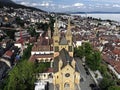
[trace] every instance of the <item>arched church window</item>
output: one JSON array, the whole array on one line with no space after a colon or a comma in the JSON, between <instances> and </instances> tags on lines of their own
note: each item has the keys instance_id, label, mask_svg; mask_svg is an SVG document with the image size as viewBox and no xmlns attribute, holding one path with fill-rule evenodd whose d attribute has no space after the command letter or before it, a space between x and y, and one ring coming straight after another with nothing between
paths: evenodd
<instances>
[{"instance_id":1,"label":"arched church window","mask_svg":"<svg viewBox=\"0 0 120 90\"><path fill-rule=\"evenodd\" d=\"M68 48L69 52L72 52L72 46L69 46Z\"/></svg>"},{"instance_id":2,"label":"arched church window","mask_svg":"<svg viewBox=\"0 0 120 90\"><path fill-rule=\"evenodd\" d=\"M72 90L70 88L70 84L69 83L65 83L64 86L64 90Z\"/></svg>"}]
</instances>

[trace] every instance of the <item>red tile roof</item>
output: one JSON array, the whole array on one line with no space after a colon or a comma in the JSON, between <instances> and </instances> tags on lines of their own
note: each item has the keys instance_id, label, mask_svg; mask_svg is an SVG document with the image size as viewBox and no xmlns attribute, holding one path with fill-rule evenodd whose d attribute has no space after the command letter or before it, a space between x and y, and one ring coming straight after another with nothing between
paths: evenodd
<instances>
[{"instance_id":1,"label":"red tile roof","mask_svg":"<svg viewBox=\"0 0 120 90\"><path fill-rule=\"evenodd\" d=\"M116 54L120 55L120 49L115 48L113 51L114 54Z\"/></svg>"},{"instance_id":2,"label":"red tile roof","mask_svg":"<svg viewBox=\"0 0 120 90\"><path fill-rule=\"evenodd\" d=\"M36 54L32 56L31 56L29 60L29 61L34 62L36 62L34 61L38 58L53 58L54 57L53 54L47 55L44 54L44 55L37 54L39 55Z\"/></svg>"},{"instance_id":3,"label":"red tile roof","mask_svg":"<svg viewBox=\"0 0 120 90\"><path fill-rule=\"evenodd\" d=\"M120 74L120 60L116 61L117 60L113 60L108 58L110 56L104 55L103 56L103 60L108 63L113 67L115 67L113 68L117 71L116 72Z\"/></svg>"},{"instance_id":4,"label":"red tile roof","mask_svg":"<svg viewBox=\"0 0 120 90\"><path fill-rule=\"evenodd\" d=\"M13 52L9 50L7 51L6 51L4 55L8 57L11 57L13 54Z\"/></svg>"},{"instance_id":5,"label":"red tile roof","mask_svg":"<svg viewBox=\"0 0 120 90\"><path fill-rule=\"evenodd\" d=\"M48 73L53 72L53 68L49 68L44 72Z\"/></svg>"}]
</instances>

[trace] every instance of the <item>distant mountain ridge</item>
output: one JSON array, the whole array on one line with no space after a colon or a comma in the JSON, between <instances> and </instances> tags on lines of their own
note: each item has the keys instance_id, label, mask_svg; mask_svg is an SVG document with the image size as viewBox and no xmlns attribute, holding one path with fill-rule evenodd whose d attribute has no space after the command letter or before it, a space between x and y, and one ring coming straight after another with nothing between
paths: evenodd
<instances>
[{"instance_id":1,"label":"distant mountain ridge","mask_svg":"<svg viewBox=\"0 0 120 90\"><path fill-rule=\"evenodd\" d=\"M47 11L43 11L43 10L32 7L30 7L18 4L15 3L11 0L0 0L0 8L3 8L4 6L8 7L19 8L24 8L38 11L42 12L46 12Z\"/></svg>"},{"instance_id":2,"label":"distant mountain ridge","mask_svg":"<svg viewBox=\"0 0 120 90\"><path fill-rule=\"evenodd\" d=\"M120 14L120 12L104 12L98 11L94 11L92 12L67 12L70 14L102 14L100 13L105 14L109 14L113 13L116 14Z\"/></svg>"}]
</instances>

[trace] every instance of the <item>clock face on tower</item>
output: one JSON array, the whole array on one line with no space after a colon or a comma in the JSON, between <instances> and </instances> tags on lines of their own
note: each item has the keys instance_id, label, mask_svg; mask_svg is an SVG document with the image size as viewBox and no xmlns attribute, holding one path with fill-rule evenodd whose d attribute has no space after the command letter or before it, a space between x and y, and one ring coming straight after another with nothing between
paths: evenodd
<instances>
[{"instance_id":1,"label":"clock face on tower","mask_svg":"<svg viewBox=\"0 0 120 90\"><path fill-rule=\"evenodd\" d=\"M65 76L68 77L71 75L68 73L66 73Z\"/></svg>"}]
</instances>

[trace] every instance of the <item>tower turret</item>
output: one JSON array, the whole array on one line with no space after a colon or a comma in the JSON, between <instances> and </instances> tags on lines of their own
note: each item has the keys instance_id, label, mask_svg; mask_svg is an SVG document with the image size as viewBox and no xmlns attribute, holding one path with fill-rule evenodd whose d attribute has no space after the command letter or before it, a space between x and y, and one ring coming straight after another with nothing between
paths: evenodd
<instances>
[{"instance_id":1,"label":"tower turret","mask_svg":"<svg viewBox=\"0 0 120 90\"><path fill-rule=\"evenodd\" d=\"M66 36L72 36L71 28L70 23L70 17L68 20L68 25L66 33Z\"/></svg>"},{"instance_id":2,"label":"tower turret","mask_svg":"<svg viewBox=\"0 0 120 90\"><path fill-rule=\"evenodd\" d=\"M66 33L66 40L68 41L68 45L72 45L72 35L70 23L70 17L68 20L68 27Z\"/></svg>"},{"instance_id":3,"label":"tower turret","mask_svg":"<svg viewBox=\"0 0 120 90\"><path fill-rule=\"evenodd\" d=\"M54 29L54 36L58 36L59 34L59 32L57 24L58 22L57 21L57 17L55 22L54 26L55 24Z\"/></svg>"},{"instance_id":4,"label":"tower turret","mask_svg":"<svg viewBox=\"0 0 120 90\"><path fill-rule=\"evenodd\" d=\"M51 38L51 30L49 26L48 31L48 37Z\"/></svg>"},{"instance_id":5,"label":"tower turret","mask_svg":"<svg viewBox=\"0 0 120 90\"><path fill-rule=\"evenodd\" d=\"M57 23L57 19L56 18L54 31L53 38L54 52L55 50L54 56L57 56L59 53L58 54L59 50L59 43L60 35L58 29Z\"/></svg>"}]
</instances>

